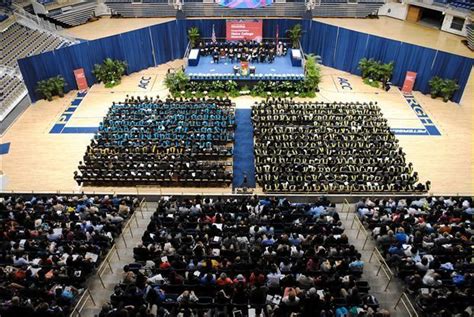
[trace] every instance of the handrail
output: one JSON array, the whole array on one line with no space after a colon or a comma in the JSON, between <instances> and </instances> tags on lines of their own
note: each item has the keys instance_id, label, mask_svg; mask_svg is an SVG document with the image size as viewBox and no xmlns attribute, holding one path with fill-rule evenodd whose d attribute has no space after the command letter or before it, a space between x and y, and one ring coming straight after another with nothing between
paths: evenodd
<instances>
[{"instance_id":1,"label":"handrail","mask_svg":"<svg viewBox=\"0 0 474 317\"><path fill-rule=\"evenodd\" d=\"M357 240L361 231L363 232L365 236L365 240L363 245L362 250L364 250L367 243L368 239L370 236L370 235L365 228L365 227L360 220L356 212L354 215L353 220L351 225L351 229L353 229L354 223L356 223L358 227L358 231L356 237Z\"/></svg>"},{"instance_id":2,"label":"handrail","mask_svg":"<svg viewBox=\"0 0 474 317\"><path fill-rule=\"evenodd\" d=\"M106 265L107 265L111 273L113 273L114 272L110 263L110 259L114 251L119 259L120 259L115 243L114 244L108 252L107 254L98 268L96 272L96 274L99 278L100 281L104 289L106 288L105 284L102 278L102 276L105 271Z\"/></svg>"},{"instance_id":3,"label":"handrail","mask_svg":"<svg viewBox=\"0 0 474 317\"><path fill-rule=\"evenodd\" d=\"M394 277L394 275L392 271L386 262L384 258L376 246L374 248L371 255L369 259L370 264L375 253L375 258L376 258L380 265L380 266L377 271L376 276L378 276L381 270L383 271L386 276L388 280L388 282L384 290L384 291L388 291L387 290Z\"/></svg>"},{"instance_id":4,"label":"handrail","mask_svg":"<svg viewBox=\"0 0 474 317\"><path fill-rule=\"evenodd\" d=\"M81 313L84 307L88 301L90 299L93 303L94 306L96 306L96 303L89 289L90 288L86 288L69 315L70 317L74 317L78 316L81 317Z\"/></svg>"},{"instance_id":5,"label":"handrail","mask_svg":"<svg viewBox=\"0 0 474 317\"><path fill-rule=\"evenodd\" d=\"M400 302L404 305L404 306L409 315L409 317L418 317L419 315L417 311L417 310L412 303L412 302L406 293L407 292L403 292L400 296L395 305L393 308L395 311Z\"/></svg>"},{"instance_id":6,"label":"handrail","mask_svg":"<svg viewBox=\"0 0 474 317\"><path fill-rule=\"evenodd\" d=\"M341 209L341 212L345 212L344 211L346 212L346 218L344 219L347 220L349 215L350 209L350 204L346 198L344 198L343 203L343 205ZM345 211L345 208L347 208L347 210Z\"/></svg>"}]
</instances>

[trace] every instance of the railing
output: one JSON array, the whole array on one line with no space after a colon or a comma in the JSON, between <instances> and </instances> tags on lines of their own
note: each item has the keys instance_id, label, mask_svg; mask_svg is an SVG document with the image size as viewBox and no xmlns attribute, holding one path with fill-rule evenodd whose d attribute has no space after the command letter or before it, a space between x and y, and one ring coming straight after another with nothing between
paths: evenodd
<instances>
[{"instance_id":1,"label":"railing","mask_svg":"<svg viewBox=\"0 0 474 317\"><path fill-rule=\"evenodd\" d=\"M383 272L387 280L384 290L386 292L394 279L395 275L376 246L374 246L368 262L371 263L374 258L378 263L378 268L375 276L379 276L380 272ZM396 310L400 303L402 303L407 312L409 317L419 317L418 313L411 300L406 293L407 292L402 292L393 309ZM354 216L351 225L351 229L354 229L355 225L357 229L356 239L358 239L361 232L365 237L365 239L362 248L364 251L368 241L371 236L359 218L356 212L354 212ZM349 210L350 206L346 198L340 211ZM346 216L346 221L348 218L348 213Z\"/></svg>"},{"instance_id":2,"label":"railing","mask_svg":"<svg viewBox=\"0 0 474 317\"><path fill-rule=\"evenodd\" d=\"M8 28L9 27L16 22L16 17L14 16L9 16L7 19L1 22L0 23L0 32L2 32Z\"/></svg>"},{"instance_id":3,"label":"railing","mask_svg":"<svg viewBox=\"0 0 474 317\"><path fill-rule=\"evenodd\" d=\"M76 42L78 41L74 38L63 34L59 34L58 31L62 29L56 25L39 17L28 12L21 7L15 4L12 5L15 9L14 15L16 19L19 23L31 28L55 35L55 36L63 38L72 42Z\"/></svg>"},{"instance_id":4,"label":"railing","mask_svg":"<svg viewBox=\"0 0 474 317\"><path fill-rule=\"evenodd\" d=\"M96 269L96 274L99 279L102 286L105 290L106 286L103 277L106 272L114 273L112 265L112 257L115 255L119 261L121 260L120 255L117 248L117 241L121 237L124 244L127 249L128 245L125 238L125 235L128 230L132 238L133 236L133 232L131 228L132 223L135 222L138 229L139 225L137 218L137 213L140 212L142 219L144 219L143 208L147 208L147 202L145 198L142 198L138 206L132 215L127 221L123 227L122 231L119 238L115 242L110 249L107 254L102 261L101 265ZM81 314L89 299L91 300L94 306L98 306L97 305L88 287L82 295L71 312L70 317L81 317Z\"/></svg>"},{"instance_id":5,"label":"railing","mask_svg":"<svg viewBox=\"0 0 474 317\"><path fill-rule=\"evenodd\" d=\"M72 317L82 317L81 313L87 303L89 299L93 302L94 306L96 306L96 303L89 289L87 287L83 293L72 310L69 316Z\"/></svg>"},{"instance_id":6,"label":"railing","mask_svg":"<svg viewBox=\"0 0 474 317\"><path fill-rule=\"evenodd\" d=\"M352 229L354 228L354 224L356 224L358 229L356 237L356 239L358 239L361 232L365 235L365 240L363 245L362 250L364 250L370 235L365 228L365 227L360 220L357 214L355 212L351 226L351 230Z\"/></svg>"},{"instance_id":7,"label":"railing","mask_svg":"<svg viewBox=\"0 0 474 317\"><path fill-rule=\"evenodd\" d=\"M417 311L417 310L412 303L412 302L406 293L407 292L403 292L400 296L395 305L392 309L396 310L398 305L401 303L403 304L406 310L409 315L409 317L418 317L419 315Z\"/></svg>"}]
</instances>

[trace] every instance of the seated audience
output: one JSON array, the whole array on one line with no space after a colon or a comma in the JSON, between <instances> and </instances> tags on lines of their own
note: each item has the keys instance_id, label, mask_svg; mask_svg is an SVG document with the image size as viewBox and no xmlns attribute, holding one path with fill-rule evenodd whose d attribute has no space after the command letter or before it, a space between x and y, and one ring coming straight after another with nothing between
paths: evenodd
<instances>
[{"instance_id":1,"label":"seated audience","mask_svg":"<svg viewBox=\"0 0 474 317\"><path fill-rule=\"evenodd\" d=\"M58 196L47 197L0 197L0 226L2 245L0 272L0 316L7 317L49 316L54 317L69 316L72 308L84 289L86 280L94 271L121 232L123 221L132 213L138 202L136 199L128 197L106 196L102 198L83 196Z\"/></svg>"},{"instance_id":2,"label":"seated audience","mask_svg":"<svg viewBox=\"0 0 474 317\"><path fill-rule=\"evenodd\" d=\"M298 102L291 100L278 98L255 104L252 110L252 119L254 124L255 146L254 145L257 182L267 192L378 192L383 191L396 192L429 191L429 182L425 185L418 183L418 173L413 171L412 163L406 165L405 154L388 126L386 121L376 103L348 103Z\"/></svg>"},{"instance_id":3,"label":"seated audience","mask_svg":"<svg viewBox=\"0 0 474 317\"><path fill-rule=\"evenodd\" d=\"M272 63L277 56L285 56L288 50L288 46L286 42L279 41L279 43L266 41L261 42L253 41L243 41L218 41L214 42L202 41L197 45L201 56L212 56L213 62L218 64L220 61L233 63L243 61L254 63Z\"/></svg>"},{"instance_id":4,"label":"seated audience","mask_svg":"<svg viewBox=\"0 0 474 317\"><path fill-rule=\"evenodd\" d=\"M360 201L356 206L359 217L368 225L382 252L387 258L388 263L396 268L399 276L406 282L408 292L412 294L416 300L417 307L430 316L469 316L467 309L474 301L473 283L474 279L474 268L472 260L473 233L472 216L468 211L473 205L473 198L463 198L425 197L421 198L372 200L367 198Z\"/></svg>"},{"instance_id":5,"label":"seated audience","mask_svg":"<svg viewBox=\"0 0 474 317\"><path fill-rule=\"evenodd\" d=\"M166 101L130 97L123 102L113 104L91 143L87 148L83 162L79 163L79 172L74 173L77 184L110 185L150 185L155 184L173 186L212 186L229 184L232 179L232 164L227 160L232 154L234 119L234 111L229 99L184 100L167 99Z\"/></svg>"},{"instance_id":6,"label":"seated audience","mask_svg":"<svg viewBox=\"0 0 474 317\"><path fill-rule=\"evenodd\" d=\"M111 298L111 304L104 307L100 317L113 317L114 312L126 308L128 317L142 316L142 311L157 311L156 316L178 315L191 316L247 316L251 313L257 316L291 316L296 313L302 316L334 316L338 310L357 311L356 316L380 316L381 310L374 297L367 294L367 282L359 281L362 271L360 255L341 234L338 214L334 209L334 205L323 199L311 204L291 203L285 199L259 199L255 197L232 199L217 198L213 199L198 196L193 199L166 197L161 200L142 238L142 243L134 250L136 280L131 284L121 281ZM197 206L195 214L179 211L190 206ZM171 266L162 270L157 264L167 260ZM166 246L177 250L171 257L165 250ZM310 211L317 207L320 213L316 216ZM158 275L163 278L158 283L152 277ZM328 267L324 270L319 268L323 263ZM176 275L184 277L184 281L176 279ZM145 263L153 263L149 268L145 268ZM157 287L163 296L156 295ZM274 242L266 243L270 239Z\"/></svg>"}]
</instances>

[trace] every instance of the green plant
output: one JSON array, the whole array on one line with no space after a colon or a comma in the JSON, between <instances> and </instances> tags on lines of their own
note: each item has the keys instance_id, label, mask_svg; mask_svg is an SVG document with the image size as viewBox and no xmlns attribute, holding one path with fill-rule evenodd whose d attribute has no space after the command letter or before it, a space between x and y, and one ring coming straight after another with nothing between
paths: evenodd
<instances>
[{"instance_id":1,"label":"green plant","mask_svg":"<svg viewBox=\"0 0 474 317\"><path fill-rule=\"evenodd\" d=\"M435 98L440 95L441 90L443 85L443 79L437 76L435 76L429 80L430 92L432 98Z\"/></svg>"},{"instance_id":2,"label":"green plant","mask_svg":"<svg viewBox=\"0 0 474 317\"><path fill-rule=\"evenodd\" d=\"M49 79L54 87L54 94L56 94L62 98L63 96L64 98L64 89L67 84L65 81L65 79L61 76L58 75Z\"/></svg>"},{"instance_id":3,"label":"green plant","mask_svg":"<svg viewBox=\"0 0 474 317\"><path fill-rule=\"evenodd\" d=\"M123 76L126 70L127 66L126 62L118 60L113 60L110 58L106 58L102 64L95 64L92 72L98 81L99 82L103 82L108 89L119 84L122 76Z\"/></svg>"},{"instance_id":4,"label":"green plant","mask_svg":"<svg viewBox=\"0 0 474 317\"><path fill-rule=\"evenodd\" d=\"M229 80L225 82L225 88L226 92L233 92L237 90L238 86L237 82L233 80Z\"/></svg>"},{"instance_id":5,"label":"green plant","mask_svg":"<svg viewBox=\"0 0 474 317\"><path fill-rule=\"evenodd\" d=\"M288 29L286 33L292 44L292 47L295 48L299 48L300 43L300 39L303 33L301 24L297 24L292 27L293 28Z\"/></svg>"},{"instance_id":6,"label":"green plant","mask_svg":"<svg viewBox=\"0 0 474 317\"><path fill-rule=\"evenodd\" d=\"M188 29L187 33L191 48L195 48L196 46L196 44L200 37L200 33L198 28L196 27L192 27Z\"/></svg>"},{"instance_id":7,"label":"green plant","mask_svg":"<svg viewBox=\"0 0 474 317\"><path fill-rule=\"evenodd\" d=\"M444 79L444 83L441 89L440 94L443 98L444 102L445 102L449 101L452 97L454 95L455 91L459 89L459 85L457 84L455 80L449 79Z\"/></svg>"},{"instance_id":8,"label":"green plant","mask_svg":"<svg viewBox=\"0 0 474 317\"><path fill-rule=\"evenodd\" d=\"M304 87L306 91L313 91L313 92L317 91L321 78L320 68L318 65L316 61L316 57L314 55L310 54L306 56L305 71Z\"/></svg>"},{"instance_id":9,"label":"green plant","mask_svg":"<svg viewBox=\"0 0 474 317\"><path fill-rule=\"evenodd\" d=\"M363 82L366 84L376 88L380 88L380 86L379 82L369 78L365 78L364 77Z\"/></svg>"},{"instance_id":10,"label":"green plant","mask_svg":"<svg viewBox=\"0 0 474 317\"><path fill-rule=\"evenodd\" d=\"M49 101L52 101L52 96L53 98L54 94L56 88L53 83L50 79L45 79L47 80L42 80L38 82L37 83L36 90L41 96Z\"/></svg>"},{"instance_id":11,"label":"green plant","mask_svg":"<svg viewBox=\"0 0 474 317\"><path fill-rule=\"evenodd\" d=\"M172 94L179 92L187 90L188 86L189 82L190 84L189 78L184 72L181 68L180 70L179 70L175 72L169 72L166 76L164 81L165 85L169 90ZM190 91L191 90L197 91L196 87L190 87ZM209 89L203 89L204 90L202 91L207 90Z\"/></svg>"},{"instance_id":12,"label":"green plant","mask_svg":"<svg viewBox=\"0 0 474 317\"><path fill-rule=\"evenodd\" d=\"M368 59L364 58L359 61L358 67L361 71L361 75L365 83L370 85L374 87L380 87L379 82L386 83L391 79L393 72L394 66L394 62L387 63L383 64L383 63L379 61L375 61L374 59Z\"/></svg>"},{"instance_id":13,"label":"green plant","mask_svg":"<svg viewBox=\"0 0 474 317\"><path fill-rule=\"evenodd\" d=\"M452 97L454 95L455 91L459 89L459 86L455 80L449 79L443 79L437 76L432 77L429 82L430 89L430 93L432 98L437 98L435 97L441 96L445 102L449 101Z\"/></svg>"}]
</instances>

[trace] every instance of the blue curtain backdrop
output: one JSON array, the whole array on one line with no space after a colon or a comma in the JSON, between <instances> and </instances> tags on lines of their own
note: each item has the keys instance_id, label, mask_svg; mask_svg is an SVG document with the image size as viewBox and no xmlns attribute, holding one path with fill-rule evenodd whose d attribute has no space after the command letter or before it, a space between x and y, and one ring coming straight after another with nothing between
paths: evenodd
<instances>
[{"instance_id":1,"label":"blue curtain backdrop","mask_svg":"<svg viewBox=\"0 0 474 317\"><path fill-rule=\"evenodd\" d=\"M386 62L395 61L395 66L392 81L396 86L402 86L407 71L417 71L417 77L414 88L424 93L429 93L428 80L435 75L457 80L460 87L452 99L458 103L461 98L474 62L473 59L415 45L354 31L316 21L289 19L265 19L263 25L263 37L274 37L278 26L280 39L285 37L287 29L298 23L302 24L303 29L302 46L305 52L320 55L324 65L359 75L358 62L363 57L372 58ZM22 59L18 61L25 83L32 101L38 100L35 90L37 81L61 74L67 82L66 90L77 89L73 72L76 68L84 68L89 86L96 82L92 73L93 65L100 63L107 57L125 60L128 64L127 72L132 73L176 59L182 58L185 52L187 43L187 29L193 26L198 27L203 37L211 37L213 24L217 38L225 37L225 19L208 19L204 20L177 20L92 41L82 43L50 52Z\"/></svg>"}]
</instances>

